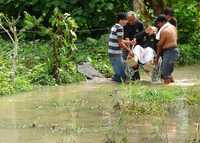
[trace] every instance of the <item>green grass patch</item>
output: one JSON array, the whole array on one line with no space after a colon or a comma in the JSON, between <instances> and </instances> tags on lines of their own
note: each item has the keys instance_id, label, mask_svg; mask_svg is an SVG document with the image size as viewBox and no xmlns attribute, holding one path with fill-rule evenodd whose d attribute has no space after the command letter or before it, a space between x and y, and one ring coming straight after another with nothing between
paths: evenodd
<instances>
[{"instance_id":1,"label":"green grass patch","mask_svg":"<svg viewBox=\"0 0 200 143\"><path fill-rule=\"evenodd\" d=\"M158 114L163 113L168 110L167 109L169 104L172 104L176 102L178 98L183 97L185 97L185 91L180 87L176 87L156 86L147 86L140 84L131 84L127 85L123 85L120 94L121 92L122 98L117 100L123 106L125 110L131 113L142 114Z\"/></svg>"},{"instance_id":2,"label":"green grass patch","mask_svg":"<svg viewBox=\"0 0 200 143\"><path fill-rule=\"evenodd\" d=\"M187 104L192 105L200 105L200 85L196 85L196 86L191 87L187 89L186 94L186 99L185 100Z\"/></svg>"},{"instance_id":3,"label":"green grass patch","mask_svg":"<svg viewBox=\"0 0 200 143\"><path fill-rule=\"evenodd\" d=\"M117 109L121 109L125 111L126 112L136 114L163 114L167 113L169 109L173 108L173 110L180 108L182 108L183 103L185 106L196 105L200 106L200 86L198 85L190 87L167 86L159 85L146 85L135 83L137 84L122 85L119 90L120 96L113 96L115 97L115 101L114 108Z\"/></svg>"}]
</instances>

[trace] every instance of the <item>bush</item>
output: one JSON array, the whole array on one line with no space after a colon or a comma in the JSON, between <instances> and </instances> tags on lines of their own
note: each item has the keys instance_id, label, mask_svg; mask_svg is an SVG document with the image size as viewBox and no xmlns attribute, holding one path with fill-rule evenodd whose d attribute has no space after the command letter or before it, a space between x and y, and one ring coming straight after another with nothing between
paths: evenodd
<instances>
[{"instance_id":1,"label":"bush","mask_svg":"<svg viewBox=\"0 0 200 143\"><path fill-rule=\"evenodd\" d=\"M11 76L7 73L9 73L7 69L6 68L2 68L0 65L0 95L9 95L13 94L15 90L13 86L9 76Z\"/></svg>"},{"instance_id":2,"label":"bush","mask_svg":"<svg viewBox=\"0 0 200 143\"><path fill-rule=\"evenodd\" d=\"M17 92L30 90L32 87L29 80L28 80L26 76L27 74L23 72L24 73L18 74L17 75L16 80L14 84L13 81L11 79L10 73L10 69L8 61L2 58L0 58L0 95L9 95L13 94Z\"/></svg>"},{"instance_id":3,"label":"bush","mask_svg":"<svg viewBox=\"0 0 200 143\"><path fill-rule=\"evenodd\" d=\"M55 80L52 75L49 74L48 67L46 63L40 63L36 65L31 69L30 79L32 84L41 85L54 85L56 84Z\"/></svg>"},{"instance_id":4,"label":"bush","mask_svg":"<svg viewBox=\"0 0 200 143\"><path fill-rule=\"evenodd\" d=\"M19 13L21 13L24 11L28 10L28 13L37 17L41 16L44 12L45 14L45 19L47 20L52 14L54 8L57 7L63 12L67 12L72 14L72 15L76 20L78 24L79 22L80 29L84 31L79 31L79 35L84 35L93 34L94 36L99 35L103 32L105 32L105 30L98 30L94 32L90 31L90 29L99 28L104 29L104 28L109 26L114 22L115 14L120 11L126 11L130 9L132 9L132 0L84 0L86 1L80 0L61 0L63 1L55 0L41 0L27 1L21 0L23 1L9 0L10 1L5 0L1 0L0 3L0 11L7 14L11 17L12 16L17 17ZM48 21L45 21L45 23L48 23ZM31 33L25 33L28 35ZM21 24L20 22L19 25Z\"/></svg>"},{"instance_id":5,"label":"bush","mask_svg":"<svg viewBox=\"0 0 200 143\"><path fill-rule=\"evenodd\" d=\"M24 75L19 75L21 76L17 76L16 79L14 87L16 93L17 92L27 91L32 89L32 86L29 79L28 78L23 76Z\"/></svg>"},{"instance_id":6,"label":"bush","mask_svg":"<svg viewBox=\"0 0 200 143\"><path fill-rule=\"evenodd\" d=\"M188 43L195 32L196 34L200 28L200 13L197 4L197 2L193 0L180 0L182 1L177 1L177 2L173 4L174 9L175 13L175 17L177 18L178 24L179 39L181 43Z\"/></svg>"},{"instance_id":7,"label":"bush","mask_svg":"<svg viewBox=\"0 0 200 143\"><path fill-rule=\"evenodd\" d=\"M63 84L72 83L82 81L86 79L84 76L77 71L77 67L75 62L73 61L67 61L63 66L63 67L64 68L60 69L61 79Z\"/></svg>"},{"instance_id":8,"label":"bush","mask_svg":"<svg viewBox=\"0 0 200 143\"><path fill-rule=\"evenodd\" d=\"M200 40L199 42L200 36L200 32L198 32L194 34L193 35L191 39L188 44L183 44L179 46L180 50L180 57L178 62L180 65L189 64L199 64L200 62Z\"/></svg>"},{"instance_id":9,"label":"bush","mask_svg":"<svg viewBox=\"0 0 200 143\"><path fill-rule=\"evenodd\" d=\"M194 64L198 62L195 58L194 60L193 53L193 49L192 45L187 44L183 44L179 46L180 52L180 56L178 62L178 64L183 65L188 65L186 64L190 65L188 64Z\"/></svg>"}]
</instances>

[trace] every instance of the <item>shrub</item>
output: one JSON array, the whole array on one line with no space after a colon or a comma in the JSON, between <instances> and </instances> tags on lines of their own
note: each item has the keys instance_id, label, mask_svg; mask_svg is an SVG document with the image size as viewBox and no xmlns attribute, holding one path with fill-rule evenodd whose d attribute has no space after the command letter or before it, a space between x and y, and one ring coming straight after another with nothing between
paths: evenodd
<instances>
[{"instance_id":1,"label":"shrub","mask_svg":"<svg viewBox=\"0 0 200 143\"><path fill-rule=\"evenodd\" d=\"M180 0L182 1L177 1L177 2L173 4L175 12L175 16L177 19L178 23L179 39L181 43L188 43L193 35L195 32L196 34L200 27L200 14L199 10L197 6L197 2L195 1L190 0L190 2L189 2L185 0Z\"/></svg>"},{"instance_id":2,"label":"shrub","mask_svg":"<svg viewBox=\"0 0 200 143\"><path fill-rule=\"evenodd\" d=\"M199 38L200 40L200 35L199 33L195 33L192 37L189 43L187 44L182 44L179 46L180 50L180 57L178 62L180 65L189 64L199 64L200 62L200 43Z\"/></svg>"},{"instance_id":3,"label":"shrub","mask_svg":"<svg viewBox=\"0 0 200 143\"><path fill-rule=\"evenodd\" d=\"M31 83L41 85L54 85L56 84L55 80L52 75L49 74L48 67L46 63L40 63L36 65L32 68L34 69L31 69L31 73L30 77Z\"/></svg>"}]
</instances>

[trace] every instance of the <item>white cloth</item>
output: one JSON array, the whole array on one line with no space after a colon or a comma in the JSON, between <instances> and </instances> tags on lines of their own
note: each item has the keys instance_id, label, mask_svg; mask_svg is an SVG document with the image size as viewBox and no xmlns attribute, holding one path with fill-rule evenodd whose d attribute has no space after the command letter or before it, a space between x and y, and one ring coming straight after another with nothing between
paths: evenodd
<instances>
[{"instance_id":1,"label":"white cloth","mask_svg":"<svg viewBox=\"0 0 200 143\"><path fill-rule=\"evenodd\" d=\"M160 40L160 35L162 30L169 26L170 26L172 25L168 22L162 26L156 35L156 40Z\"/></svg>"},{"instance_id":2,"label":"white cloth","mask_svg":"<svg viewBox=\"0 0 200 143\"><path fill-rule=\"evenodd\" d=\"M155 51L150 47L148 47L144 48L139 45L136 45L133 50L134 55L136 55L140 63L145 64L150 62L153 61L153 60L155 56Z\"/></svg>"}]
</instances>

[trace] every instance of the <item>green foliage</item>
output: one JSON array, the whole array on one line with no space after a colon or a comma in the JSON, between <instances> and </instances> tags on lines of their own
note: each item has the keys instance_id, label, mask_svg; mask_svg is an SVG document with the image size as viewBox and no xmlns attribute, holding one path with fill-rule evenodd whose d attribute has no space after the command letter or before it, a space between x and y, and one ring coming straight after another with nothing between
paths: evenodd
<instances>
[{"instance_id":1,"label":"green foliage","mask_svg":"<svg viewBox=\"0 0 200 143\"><path fill-rule=\"evenodd\" d=\"M200 14L199 9L197 5L197 1L195 1L189 0L191 1L185 0L181 0L174 3L173 4L173 5L175 13L175 17L177 18L178 24L179 38L181 43L186 43L190 42L190 40L194 33L198 33L200 26Z\"/></svg>"},{"instance_id":2,"label":"green foliage","mask_svg":"<svg viewBox=\"0 0 200 143\"><path fill-rule=\"evenodd\" d=\"M45 19L49 19L53 13L53 9L56 7L63 12L71 13L75 20L79 23L80 29L90 29L88 30L95 28L104 28L110 26L114 21L114 17L115 19L116 12L122 11L126 11L130 9L132 9L132 0L84 0L86 1L80 0L30 0L32 1L22 0L18 1L14 0L1 0L0 3L0 11L1 11L9 15L9 16L13 16L17 17L18 15L23 13L23 11L27 11L27 9L30 14L30 15L34 15L36 18L40 17L44 12L45 14ZM90 31L88 32L81 32L78 34L87 34L91 34ZM100 33L103 31L96 31ZM46 24L49 21L45 21ZM98 34L95 31L95 35Z\"/></svg>"},{"instance_id":3,"label":"green foliage","mask_svg":"<svg viewBox=\"0 0 200 143\"><path fill-rule=\"evenodd\" d=\"M26 76L22 75L18 75L16 78L15 85L14 86L15 92L18 92L27 91L31 90L33 85L31 85L30 81Z\"/></svg>"},{"instance_id":4,"label":"green foliage","mask_svg":"<svg viewBox=\"0 0 200 143\"><path fill-rule=\"evenodd\" d=\"M31 83L41 85L55 85L56 83L56 82L52 75L49 74L48 67L46 63L40 63L36 65L31 69L31 72L30 77Z\"/></svg>"},{"instance_id":5,"label":"green foliage","mask_svg":"<svg viewBox=\"0 0 200 143\"><path fill-rule=\"evenodd\" d=\"M179 65L188 65L195 64L199 64L200 60L200 50L199 45L195 45L191 44L192 45L186 44L181 44L183 45L179 45L180 52L180 56L178 62Z\"/></svg>"},{"instance_id":6,"label":"green foliage","mask_svg":"<svg viewBox=\"0 0 200 143\"><path fill-rule=\"evenodd\" d=\"M13 94L17 92L26 91L32 89L32 86L29 81L24 75L26 75L26 73L22 73L17 75L16 80L16 82L14 83L12 82L10 74L10 65L9 67L10 63L4 58L0 57L0 95L9 95Z\"/></svg>"},{"instance_id":7,"label":"green foliage","mask_svg":"<svg viewBox=\"0 0 200 143\"><path fill-rule=\"evenodd\" d=\"M194 60L195 58L197 64L198 63L200 62L200 39L199 41L200 37L200 29L198 29L193 35L190 41L192 46L192 52L191 50Z\"/></svg>"},{"instance_id":8,"label":"green foliage","mask_svg":"<svg viewBox=\"0 0 200 143\"><path fill-rule=\"evenodd\" d=\"M77 67L76 64L78 64L73 61L68 61L68 62L64 64L62 69L60 69L60 71L62 83L66 84L68 83L72 83L82 81L86 79L86 77L85 77L77 71Z\"/></svg>"},{"instance_id":9,"label":"green foliage","mask_svg":"<svg viewBox=\"0 0 200 143\"><path fill-rule=\"evenodd\" d=\"M7 61L3 60L2 56L1 58L0 56L0 95L9 95L13 93L14 92L14 88L11 83L12 83L11 80L9 72L8 64Z\"/></svg>"},{"instance_id":10,"label":"green foliage","mask_svg":"<svg viewBox=\"0 0 200 143\"><path fill-rule=\"evenodd\" d=\"M56 81L56 83L62 83L61 78L60 72L62 71L63 65L63 59L67 59L63 56L67 56L68 61L70 61L73 57L72 52L77 49L76 48L74 41L75 42L77 38L76 35L75 31L78 27L74 19L67 13L64 14L60 12L58 8L55 8L54 11L53 15L49 18L49 22L48 20L50 26L47 27L44 23L44 18L45 14L44 14L40 17L38 19L34 16L32 16L26 12L25 13L25 22L24 20L25 29L29 30L35 28L41 31L42 36L49 36L52 41L52 45L50 49L50 53L49 57L50 61L50 74L51 72L53 77Z\"/></svg>"},{"instance_id":11,"label":"green foliage","mask_svg":"<svg viewBox=\"0 0 200 143\"><path fill-rule=\"evenodd\" d=\"M199 42L200 36L200 32L194 32L189 42L191 43L187 44L183 44L179 46L180 50L180 53L179 64L199 64L200 62L200 40Z\"/></svg>"}]
</instances>

